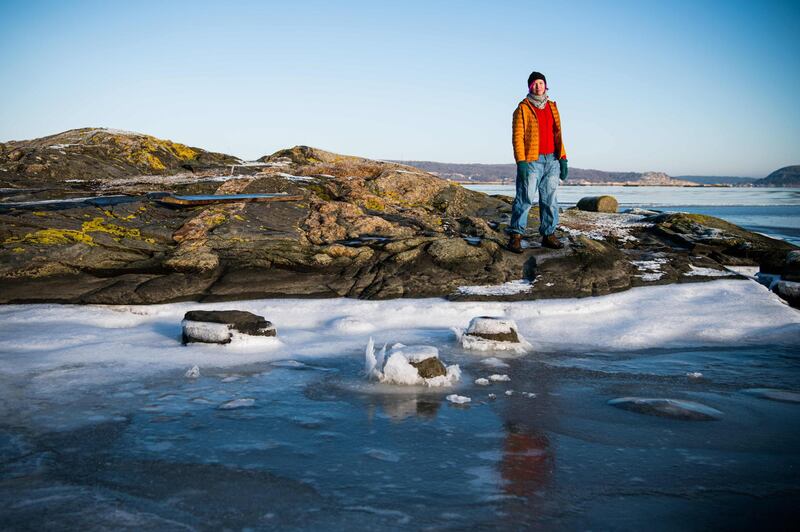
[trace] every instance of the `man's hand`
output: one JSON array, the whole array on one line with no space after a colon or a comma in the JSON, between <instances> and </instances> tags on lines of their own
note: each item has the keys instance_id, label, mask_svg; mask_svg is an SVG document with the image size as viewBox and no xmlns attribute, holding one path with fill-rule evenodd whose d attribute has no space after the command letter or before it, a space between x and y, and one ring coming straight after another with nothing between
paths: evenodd
<instances>
[{"instance_id":1,"label":"man's hand","mask_svg":"<svg viewBox=\"0 0 800 532\"><path fill-rule=\"evenodd\" d=\"M568 176L568 162L566 158L561 158L563 159L559 159L560 169L560 176L559 176L561 181L566 181Z\"/></svg>"}]
</instances>

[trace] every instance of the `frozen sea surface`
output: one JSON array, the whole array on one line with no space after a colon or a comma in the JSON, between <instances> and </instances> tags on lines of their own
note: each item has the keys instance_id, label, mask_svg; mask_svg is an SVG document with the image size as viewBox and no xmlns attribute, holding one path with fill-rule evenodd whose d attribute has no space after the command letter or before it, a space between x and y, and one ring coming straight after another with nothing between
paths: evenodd
<instances>
[{"instance_id":1,"label":"frozen sea surface","mask_svg":"<svg viewBox=\"0 0 800 532\"><path fill-rule=\"evenodd\" d=\"M751 389L800 390L800 315L754 281L723 280L714 282L641 288L601 298L503 303L455 303L438 299L385 301L327 300L263 300L219 304L185 304L125 307L38 305L0 306L0 529L165 530L208 529L522 529L678 529L743 528L797 522L800 496L800 404L766 399ZM364 349L371 336L377 344L435 345L443 362L460 365L465 375L455 388L421 389L373 384L362 377ZM180 346L180 320L187 309L237 308L260 313L277 325L278 341ZM463 327L480 314L513 319L535 349L524 357L461 350L450 327ZM607 401L624 397L663 398L699 403L722 413L717 420L701 421L615 408ZM508 374L510 381L474 382L496 373ZM446 401L451 394L472 398L468 404ZM184 375L197 364L199 378Z\"/></svg>"}]
</instances>

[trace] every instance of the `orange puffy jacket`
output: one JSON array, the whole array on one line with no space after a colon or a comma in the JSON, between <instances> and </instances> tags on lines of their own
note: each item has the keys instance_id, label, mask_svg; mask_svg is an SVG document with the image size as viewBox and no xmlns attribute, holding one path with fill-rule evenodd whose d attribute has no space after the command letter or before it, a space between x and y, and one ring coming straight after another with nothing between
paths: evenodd
<instances>
[{"instance_id":1,"label":"orange puffy jacket","mask_svg":"<svg viewBox=\"0 0 800 532\"><path fill-rule=\"evenodd\" d=\"M539 126L533 106L529 100L524 98L513 113L512 128L512 143L516 162L525 161L536 161L539 156ZM557 158L566 158L566 152L563 144L560 117L555 101L547 101L552 111L555 125L554 137L555 145L555 153L559 154Z\"/></svg>"}]
</instances>

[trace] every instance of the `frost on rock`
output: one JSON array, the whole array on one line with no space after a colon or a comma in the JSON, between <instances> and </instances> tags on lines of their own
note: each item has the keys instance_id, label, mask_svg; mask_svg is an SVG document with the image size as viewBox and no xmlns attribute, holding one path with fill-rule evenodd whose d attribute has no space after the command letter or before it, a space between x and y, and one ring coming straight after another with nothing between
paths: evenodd
<instances>
[{"instance_id":1,"label":"frost on rock","mask_svg":"<svg viewBox=\"0 0 800 532\"><path fill-rule=\"evenodd\" d=\"M451 394L446 396L446 400L452 403L457 404L465 404L471 402L471 398L455 394Z\"/></svg>"},{"instance_id":2,"label":"frost on rock","mask_svg":"<svg viewBox=\"0 0 800 532\"><path fill-rule=\"evenodd\" d=\"M631 262L637 269L641 273L634 275L640 278L644 281L649 282L656 281L662 278L666 274L661 270L661 266L668 263L668 259L661 257L656 257L651 260L647 260L631 261Z\"/></svg>"},{"instance_id":3,"label":"frost on rock","mask_svg":"<svg viewBox=\"0 0 800 532\"><path fill-rule=\"evenodd\" d=\"M186 344L195 342L227 344L235 339L239 343L250 343L252 338L273 338L277 336L277 332L273 324L262 317L249 312L237 310L216 310L212 311L200 310L193 310L185 313L182 323L182 343Z\"/></svg>"},{"instance_id":4,"label":"frost on rock","mask_svg":"<svg viewBox=\"0 0 800 532\"><path fill-rule=\"evenodd\" d=\"M710 268L700 267L695 266L690 264L690 271L683 274L686 276L692 276L715 277L720 277L731 276L735 274L727 270L719 270Z\"/></svg>"},{"instance_id":5,"label":"frost on rock","mask_svg":"<svg viewBox=\"0 0 800 532\"><path fill-rule=\"evenodd\" d=\"M591 239L602 241L609 238L624 242L638 240L631 234L631 230L654 226L651 222L647 221L648 216L635 213L604 213L573 210L569 210L569 216L564 216L559 225L560 229L572 236L585 236Z\"/></svg>"},{"instance_id":6,"label":"frost on rock","mask_svg":"<svg viewBox=\"0 0 800 532\"><path fill-rule=\"evenodd\" d=\"M488 296L496 296L511 295L529 292L535 284L529 280L524 280L511 281L497 285L460 286L456 290L461 294L467 295Z\"/></svg>"},{"instance_id":7,"label":"frost on rock","mask_svg":"<svg viewBox=\"0 0 800 532\"><path fill-rule=\"evenodd\" d=\"M190 338L194 341L206 343L231 343L232 334L227 324L204 322L200 322L188 320L183 320L181 324L185 338Z\"/></svg>"},{"instance_id":8,"label":"frost on rock","mask_svg":"<svg viewBox=\"0 0 800 532\"><path fill-rule=\"evenodd\" d=\"M519 333L516 324L513 320L482 316L472 319L466 330L455 330L457 339L465 350L488 351L503 350L521 354L526 352L533 347Z\"/></svg>"},{"instance_id":9,"label":"frost on rock","mask_svg":"<svg viewBox=\"0 0 800 532\"><path fill-rule=\"evenodd\" d=\"M385 345L377 355L375 354L374 341L370 338L365 351L365 374L368 379L387 384L413 386L418 385L430 387L438 387L451 386L460 380L461 372L458 365L452 365L444 367L444 373L427 378L420 375L420 370L412 364L420 365L429 359L435 358L438 363L438 350L432 346L408 346L401 344L394 344L387 355Z\"/></svg>"},{"instance_id":10,"label":"frost on rock","mask_svg":"<svg viewBox=\"0 0 800 532\"><path fill-rule=\"evenodd\" d=\"M192 368L187 371L186 370L185 377L188 378L195 379L200 377L200 371L199 366L195 365Z\"/></svg>"}]
</instances>

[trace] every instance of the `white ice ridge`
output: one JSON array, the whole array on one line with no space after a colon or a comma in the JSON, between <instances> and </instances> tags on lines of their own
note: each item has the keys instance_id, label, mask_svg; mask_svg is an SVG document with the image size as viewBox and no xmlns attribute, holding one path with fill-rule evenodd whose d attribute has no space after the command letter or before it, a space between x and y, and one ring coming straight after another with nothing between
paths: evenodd
<instances>
[{"instance_id":1,"label":"white ice ridge","mask_svg":"<svg viewBox=\"0 0 800 532\"><path fill-rule=\"evenodd\" d=\"M429 358L438 358L438 350L432 346L406 346L402 344L395 344L389 352L388 359L384 360L386 356L386 346L376 355L374 351L374 340L370 337L365 353L365 373L367 378L387 384L414 386L418 385L431 387L452 386L460 380L461 372L458 365L452 365L445 367L446 375L428 378L421 377L418 371L411 363L417 363Z\"/></svg>"},{"instance_id":2,"label":"white ice ridge","mask_svg":"<svg viewBox=\"0 0 800 532\"><path fill-rule=\"evenodd\" d=\"M627 351L663 347L689 347L769 344L795 346L800 335L800 312L788 306L765 287L747 279L722 279L707 282L648 286L599 297L508 302L454 302L439 298L372 301L349 299L266 299L235 302L235 308L266 317L280 330L280 340L250 343L235 341L228 345L202 344L181 345L181 321L187 310L224 310L233 308L231 302L209 303L186 302L156 305L115 306L38 304L0 306L0 378L43 375L38 381L52 386L128 379L129 375L174 370L179 376L195 365L205 369L279 360L347 356L364 352L365 336L337 328L338 320L353 318L373 325L373 337L396 338L406 343L441 347L452 342L447 333L450 328L463 328L470 316L492 316L513 320L538 356L553 352Z\"/></svg>"}]
</instances>

